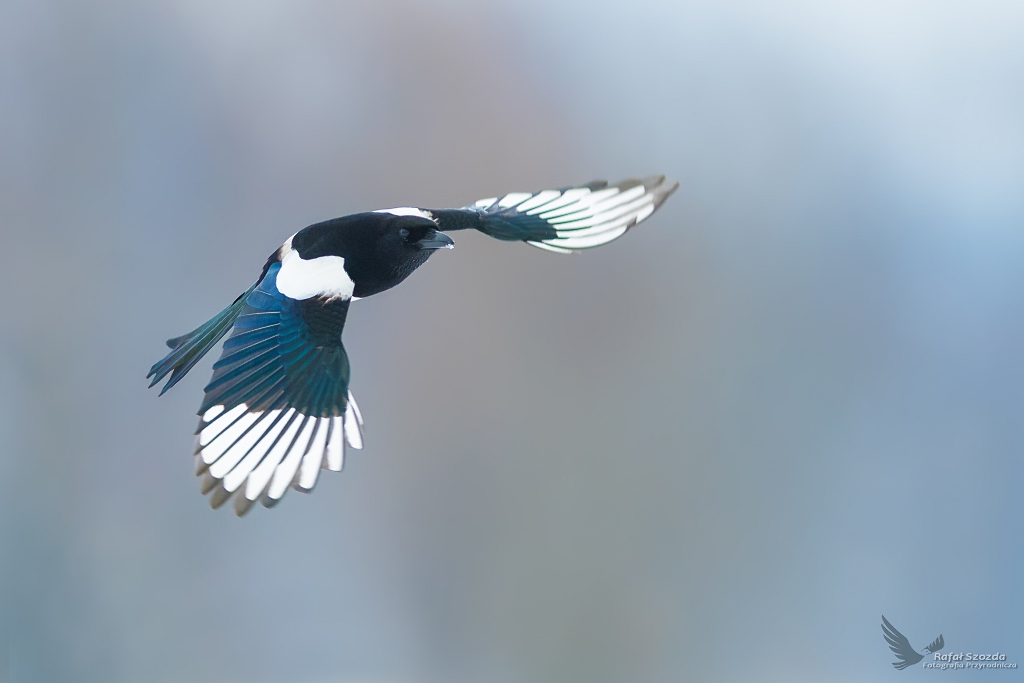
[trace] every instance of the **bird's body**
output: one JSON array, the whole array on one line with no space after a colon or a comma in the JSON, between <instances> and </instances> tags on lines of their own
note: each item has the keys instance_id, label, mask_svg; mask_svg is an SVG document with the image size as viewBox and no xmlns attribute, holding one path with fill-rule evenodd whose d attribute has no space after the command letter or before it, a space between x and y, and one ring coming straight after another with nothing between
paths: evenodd
<instances>
[{"instance_id":1,"label":"bird's body","mask_svg":"<svg viewBox=\"0 0 1024 683\"><path fill-rule=\"evenodd\" d=\"M461 209L428 210L406 207L355 214L311 225L290 237L268 260L258 281L223 311L192 333L167 341L172 351L151 369L152 386L170 374L161 394L180 380L220 339L230 332L201 405L195 459L204 494L212 492L211 505L218 507L235 494L235 513L244 515L258 499L267 507L277 504L289 486L305 492L312 490L321 468L341 470L346 446L362 447L362 417L349 389L349 361L340 338L351 302L387 290L402 282L436 250L454 246L444 231L474 228L500 240L523 241L548 250L564 253L609 243L655 211L678 186L657 176L643 180L626 180L611 186L599 181L580 187L492 197Z\"/></svg>"}]
</instances>

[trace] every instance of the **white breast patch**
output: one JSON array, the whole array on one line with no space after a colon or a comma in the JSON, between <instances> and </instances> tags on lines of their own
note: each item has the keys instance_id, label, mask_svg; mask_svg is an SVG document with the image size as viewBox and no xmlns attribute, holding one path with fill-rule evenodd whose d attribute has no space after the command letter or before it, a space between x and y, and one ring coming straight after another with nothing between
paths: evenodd
<instances>
[{"instance_id":1,"label":"white breast patch","mask_svg":"<svg viewBox=\"0 0 1024 683\"><path fill-rule=\"evenodd\" d=\"M318 296L334 298L351 298L354 288L354 283L344 268L344 259L339 256L323 256L307 260L302 259L298 252L289 246L281 261L281 267L277 275L276 282L277 289L286 296L298 300L303 300Z\"/></svg>"}]
</instances>

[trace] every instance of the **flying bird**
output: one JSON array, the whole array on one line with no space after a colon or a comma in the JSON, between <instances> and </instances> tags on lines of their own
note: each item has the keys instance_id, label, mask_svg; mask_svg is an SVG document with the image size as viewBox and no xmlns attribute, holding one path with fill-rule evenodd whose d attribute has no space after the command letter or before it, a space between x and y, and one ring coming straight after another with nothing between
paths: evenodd
<instances>
[{"instance_id":1,"label":"flying bird","mask_svg":"<svg viewBox=\"0 0 1024 683\"><path fill-rule=\"evenodd\" d=\"M472 228L502 241L521 241L552 252L568 253L609 243L652 214L679 186L661 176L615 182L595 181L582 186L492 197L458 209L393 208L354 214L311 225L290 236L268 259L258 280L229 306L191 333L166 341L172 351L150 369L151 387L170 375L160 394L172 387L230 331L200 407L195 452L196 473L213 509L233 498L237 515L245 515L258 499L267 508L278 503L289 487L308 493L315 487L320 469L342 470L346 447L361 449L363 418L349 388L350 366L341 335L351 303L397 286L437 250L454 248L448 232Z\"/></svg>"},{"instance_id":2,"label":"flying bird","mask_svg":"<svg viewBox=\"0 0 1024 683\"><path fill-rule=\"evenodd\" d=\"M891 663L896 669L901 670L919 662L927 655L941 650L944 646L944 640L941 634L920 653L914 650L907 638L890 624L883 614L882 619L882 628L885 639L888 643L891 651L895 653L899 661Z\"/></svg>"}]
</instances>

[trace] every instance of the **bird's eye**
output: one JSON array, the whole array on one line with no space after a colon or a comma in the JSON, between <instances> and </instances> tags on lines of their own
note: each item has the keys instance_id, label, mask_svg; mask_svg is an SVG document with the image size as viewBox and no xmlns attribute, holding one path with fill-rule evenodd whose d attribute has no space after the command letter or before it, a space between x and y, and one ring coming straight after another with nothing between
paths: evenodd
<instances>
[{"instance_id":1,"label":"bird's eye","mask_svg":"<svg viewBox=\"0 0 1024 683\"><path fill-rule=\"evenodd\" d=\"M410 233L408 229L403 228L399 230L399 234L402 239L404 239L408 238Z\"/></svg>"}]
</instances>

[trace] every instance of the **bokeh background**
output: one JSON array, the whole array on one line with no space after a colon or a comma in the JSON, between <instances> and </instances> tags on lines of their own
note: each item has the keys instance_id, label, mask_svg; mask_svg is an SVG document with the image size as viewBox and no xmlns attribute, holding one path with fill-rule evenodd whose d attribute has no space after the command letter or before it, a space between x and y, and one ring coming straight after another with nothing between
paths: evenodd
<instances>
[{"instance_id":1,"label":"bokeh background","mask_svg":"<svg viewBox=\"0 0 1024 683\"><path fill-rule=\"evenodd\" d=\"M894 670L878 624L883 613L920 648L942 632L947 651L1002 652L1024 667L1024 468L1024 5L1018 2L593 2L170 2L6 0L0 8L0 221L3 239L0 410L10 679L15 681L214 682L909 681L948 673ZM307 497L291 491L281 506L237 520L229 510L210 511L191 472L194 417L213 357L162 399L143 380L167 338L193 329L247 288L277 245L303 225L339 215L393 205L460 206L485 195L662 172L682 183L658 215L613 245L569 258L465 233L400 287L353 307L345 334L368 445ZM963 679L1020 679L1019 671L953 674Z\"/></svg>"}]
</instances>

